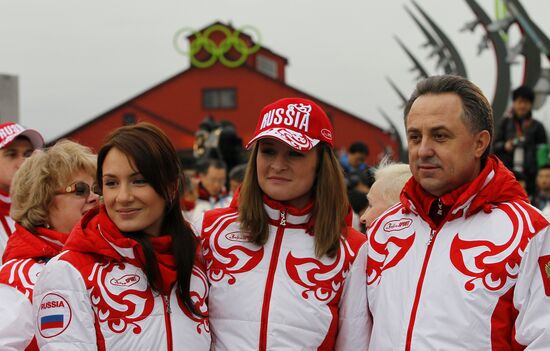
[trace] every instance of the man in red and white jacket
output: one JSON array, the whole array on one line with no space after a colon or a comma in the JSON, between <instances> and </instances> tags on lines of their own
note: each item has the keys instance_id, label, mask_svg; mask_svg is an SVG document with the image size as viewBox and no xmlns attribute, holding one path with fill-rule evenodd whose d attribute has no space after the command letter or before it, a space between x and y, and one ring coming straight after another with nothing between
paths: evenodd
<instances>
[{"instance_id":1,"label":"man in red and white jacket","mask_svg":"<svg viewBox=\"0 0 550 351\"><path fill-rule=\"evenodd\" d=\"M429 77L418 84L405 109L405 115L410 165L413 176L406 185L401 195L401 202L385 212L368 229L367 287L369 309L373 319L370 343L370 350L548 350L550 346L550 241L548 224L539 211L529 204L525 193L513 176L496 157L488 155L494 126L491 107L477 86L462 77L452 76Z\"/></svg>"},{"instance_id":2,"label":"man in red and white jacket","mask_svg":"<svg viewBox=\"0 0 550 351\"><path fill-rule=\"evenodd\" d=\"M3 263L1 258L6 246L9 236L13 233L15 224L9 215L11 203L9 192L12 180L15 173L19 168L25 159L31 155L34 149L42 147L44 143L42 136L36 131L31 129L27 129L16 123L12 122L0 124L0 265Z\"/></svg>"}]
</instances>

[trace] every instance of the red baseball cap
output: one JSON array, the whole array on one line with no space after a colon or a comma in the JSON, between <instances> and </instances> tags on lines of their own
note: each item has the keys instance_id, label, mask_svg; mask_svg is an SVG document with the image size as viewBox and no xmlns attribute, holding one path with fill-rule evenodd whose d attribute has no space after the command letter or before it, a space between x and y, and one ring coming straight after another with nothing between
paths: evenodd
<instances>
[{"instance_id":1,"label":"red baseball cap","mask_svg":"<svg viewBox=\"0 0 550 351\"><path fill-rule=\"evenodd\" d=\"M309 151L322 141L333 147L333 128L331 123L325 112L316 104L310 100L302 98L283 98L263 108L253 137L246 145L247 150L256 141L262 138L273 138L282 141L292 148L298 151Z\"/></svg>"},{"instance_id":2,"label":"red baseball cap","mask_svg":"<svg viewBox=\"0 0 550 351\"><path fill-rule=\"evenodd\" d=\"M44 140L41 134L37 131L33 129L28 129L14 122L8 122L6 123L0 124L0 149L1 149L10 144L16 137L20 136L24 136L28 138L33 146L34 149L41 148L44 144Z\"/></svg>"}]
</instances>

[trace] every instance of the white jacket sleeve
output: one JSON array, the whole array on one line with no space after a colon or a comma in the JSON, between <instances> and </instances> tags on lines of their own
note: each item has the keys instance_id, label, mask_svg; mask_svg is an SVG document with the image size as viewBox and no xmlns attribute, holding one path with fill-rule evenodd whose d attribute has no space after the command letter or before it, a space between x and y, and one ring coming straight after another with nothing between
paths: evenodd
<instances>
[{"instance_id":1,"label":"white jacket sleeve","mask_svg":"<svg viewBox=\"0 0 550 351\"><path fill-rule=\"evenodd\" d=\"M519 313L515 322L516 335L515 340L522 345L526 346L526 350L549 350L550 346L550 230L548 226L542 231L536 234L529 243L524 254L515 288L513 301L515 307Z\"/></svg>"},{"instance_id":2,"label":"white jacket sleeve","mask_svg":"<svg viewBox=\"0 0 550 351\"><path fill-rule=\"evenodd\" d=\"M40 350L50 351L55 350L97 350L96 334L94 324L94 313L91 307L90 297L80 273L69 263L59 259L63 254L49 261L41 273L35 286L33 297L33 314L36 321L35 334Z\"/></svg>"},{"instance_id":3,"label":"white jacket sleeve","mask_svg":"<svg viewBox=\"0 0 550 351\"><path fill-rule=\"evenodd\" d=\"M10 351L24 350L30 343L34 336L34 329L32 315L32 305L28 297L14 287L0 283L0 340L1 350Z\"/></svg>"},{"instance_id":4,"label":"white jacket sleeve","mask_svg":"<svg viewBox=\"0 0 550 351\"><path fill-rule=\"evenodd\" d=\"M371 325L371 319L367 309L366 259L367 255L367 243L365 242L359 250L355 259L345 280L343 293L340 301L339 314L339 324L338 333L336 341L335 350L352 350L354 351L367 350L370 337Z\"/></svg>"}]
</instances>

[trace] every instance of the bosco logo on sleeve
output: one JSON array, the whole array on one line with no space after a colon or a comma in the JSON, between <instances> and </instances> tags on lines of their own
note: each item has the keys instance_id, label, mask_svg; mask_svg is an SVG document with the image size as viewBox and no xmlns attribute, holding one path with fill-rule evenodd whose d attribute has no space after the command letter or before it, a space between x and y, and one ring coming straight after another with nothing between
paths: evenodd
<instances>
[{"instance_id":1,"label":"bosco logo on sleeve","mask_svg":"<svg viewBox=\"0 0 550 351\"><path fill-rule=\"evenodd\" d=\"M49 293L45 295L40 303L37 320L37 325L41 336L45 338L49 338L57 336L64 332L71 322L72 316L71 308L67 300L60 295L55 293Z\"/></svg>"}]
</instances>

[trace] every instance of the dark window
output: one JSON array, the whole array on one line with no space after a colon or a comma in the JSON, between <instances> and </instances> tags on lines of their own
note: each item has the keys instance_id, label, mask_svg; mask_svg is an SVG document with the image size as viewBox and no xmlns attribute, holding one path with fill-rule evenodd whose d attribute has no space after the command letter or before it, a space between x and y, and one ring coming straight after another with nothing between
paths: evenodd
<instances>
[{"instance_id":1,"label":"dark window","mask_svg":"<svg viewBox=\"0 0 550 351\"><path fill-rule=\"evenodd\" d=\"M203 107L206 109L232 109L237 107L236 98L236 88L221 88L217 89L203 89Z\"/></svg>"},{"instance_id":2,"label":"dark window","mask_svg":"<svg viewBox=\"0 0 550 351\"><path fill-rule=\"evenodd\" d=\"M278 74L277 69L277 62L274 60L265 56L258 54L256 57L256 67L258 71L272 78L276 79Z\"/></svg>"},{"instance_id":3,"label":"dark window","mask_svg":"<svg viewBox=\"0 0 550 351\"><path fill-rule=\"evenodd\" d=\"M123 116L123 126L136 124L136 117L134 113L125 113Z\"/></svg>"}]
</instances>

